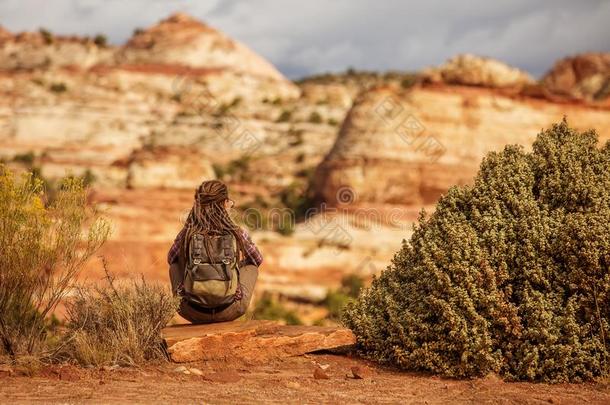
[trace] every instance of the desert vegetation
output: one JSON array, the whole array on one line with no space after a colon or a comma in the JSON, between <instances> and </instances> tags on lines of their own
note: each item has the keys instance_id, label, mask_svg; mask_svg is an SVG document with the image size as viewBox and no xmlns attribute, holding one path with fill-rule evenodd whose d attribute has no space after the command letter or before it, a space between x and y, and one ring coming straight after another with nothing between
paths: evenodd
<instances>
[{"instance_id":1,"label":"desert vegetation","mask_svg":"<svg viewBox=\"0 0 610 405\"><path fill-rule=\"evenodd\" d=\"M28 358L30 364L68 360L84 364L133 364L162 357L159 333L175 313L176 301L166 289L141 282L116 285L109 275L107 286L77 285L77 277L86 263L106 241L111 229L109 222L87 204L86 179L69 175L48 190L43 180L31 172L16 174L4 166L0 167L0 281L0 358L18 365ZM68 322L63 326L53 314L60 301L66 305L68 312Z\"/></svg>"},{"instance_id":2,"label":"desert vegetation","mask_svg":"<svg viewBox=\"0 0 610 405\"><path fill-rule=\"evenodd\" d=\"M408 88L417 82L419 75L415 72L403 72L393 71L381 72L361 70L357 70L353 68L347 68L344 72L336 73L326 73L309 76L297 81L298 84L314 83L317 84L331 84L335 83L348 84L357 84L365 88L378 85L382 85L390 83L398 83L403 88Z\"/></svg>"},{"instance_id":3,"label":"desert vegetation","mask_svg":"<svg viewBox=\"0 0 610 405\"><path fill-rule=\"evenodd\" d=\"M101 47L105 47L108 45L108 41L106 36L103 34L96 34L93 39L93 41L97 46Z\"/></svg>"},{"instance_id":4,"label":"desert vegetation","mask_svg":"<svg viewBox=\"0 0 610 405\"><path fill-rule=\"evenodd\" d=\"M338 325L341 320L341 316L346 306L357 298L365 283L364 278L357 274L350 273L342 277L339 287L329 289L321 302L313 303L313 305L320 306L326 310L326 315L308 322L300 317L298 312L286 304L286 300L282 298L279 294L273 294L266 290L255 302L251 311L245 315L245 319L254 319L275 320L288 325L295 325L310 324L326 326L331 325Z\"/></svg>"},{"instance_id":5,"label":"desert vegetation","mask_svg":"<svg viewBox=\"0 0 610 405\"><path fill-rule=\"evenodd\" d=\"M348 274L342 277L340 288L329 290L325 298L323 303L329 311L329 318L334 321L339 321L346 306L358 297L364 286L364 279L360 276L356 274Z\"/></svg>"},{"instance_id":6,"label":"desert vegetation","mask_svg":"<svg viewBox=\"0 0 610 405\"><path fill-rule=\"evenodd\" d=\"M517 146L507 146L503 151L487 154L471 187L452 187L439 201L435 212L429 216L422 213L412 237L395 256L390 266L345 310L344 321L356 333L361 350L368 357L409 370L423 370L448 376L469 377L495 372L507 379L555 382L588 380L608 374L610 291L610 142L599 148L595 131L580 133L569 127L565 120L538 135L530 154Z\"/></svg>"},{"instance_id":7,"label":"desert vegetation","mask_svg":"<svg viewBox=\"0 0 610 405\"><path fill-rule=\"evenodd\" d=\"M74 298L69 301L67 309L67 325L66 346L62 355L84 365L137 365L150 360L163 359L165 355L160 336L160 331L172 318L179 302L164 287L147 283L144 279L128 282L116 283L109 274L104 285L78 289Z\"/></svg>"},{"instance_id":8,"label":"desert vegetation","mask_svg":"<svg viewBox=\"0 0 610 405\"><path fill-rule=\"evenodd\" d=\"M295 311L286 308L279 299L268 292L265 292L256 302L251 313L246 315L246 318L252 319L276 320L289 325L300 325L303 323Z\"/></svg>"},{"instance_id":9,"label":"desert vegetation","mask_svg":"<svg viewBox=\"0 0 610 405\"><path fill-rule=\"evenodd\" d=\"M60 83L54 83L50 85L49 89L54 93L63 93L67 91L67 89L68 89L66 84L62 82L58 82Z\"/></svg>"},{"instance_id":10,"label":"desert vegetation","mask_svg":"<svg viewBox=\"0 0 610 405\"><path fill-rule=\"evenodd\" d=\"M45 194L42 181L29 173L18 176L1 165L0 170L0 234L2 250L0 257L0 311L3 315L0 320L0 336L3 351L11 357L26 354L44 353L46 337L45 319L52 312L60 300L69 293L72 283L83 266L107 238L110 228L108 222L94 217L86 208L86 191L81 179L71 177L62 181L51 202ZM82 228L86 228L84 242L81 237Z\"/></svg>"}]
</instances>

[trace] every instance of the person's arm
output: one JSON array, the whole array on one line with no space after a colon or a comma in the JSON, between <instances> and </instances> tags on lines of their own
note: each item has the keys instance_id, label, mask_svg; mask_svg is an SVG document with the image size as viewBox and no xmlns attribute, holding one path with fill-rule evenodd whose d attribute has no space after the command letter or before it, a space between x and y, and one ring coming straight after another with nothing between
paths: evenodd
<instances>
[{"instance_id":1,"label":"person's arm","mask_svg":"<svg viewBox=\"0 0 610 405\"><path fill-rule=\"evenodd\" d=\"M263 261L263 257L260 251L256 246L252 240L250 236L246 230L242 229L243 240L244 242L244 247L246 255L245 260L245 264L251 264L257 267L261 265Z\"/></svg>"},{"instance_id":2,"label":"person's arm","mask_svg":"<svg viewBox=\"0 0 610 405\"><path fill-rule=\"evenodd\" d=\"M185 233L184 227L178 234L168 252L167 259L169 265L173 264L174 262L178 261L179 254L182 247L183 240Z\"/></svg>"}]
</instances>

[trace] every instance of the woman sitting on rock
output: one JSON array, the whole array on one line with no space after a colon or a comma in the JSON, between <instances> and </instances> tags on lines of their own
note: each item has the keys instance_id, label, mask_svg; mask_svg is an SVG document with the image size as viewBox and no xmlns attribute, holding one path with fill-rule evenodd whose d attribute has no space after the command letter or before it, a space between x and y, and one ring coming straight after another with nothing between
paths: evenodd
<instances>
[{"instance_id":1,"label":"woman sitting on rock","mask_svg":"<svg viewBox=\"0 0 610 405\"><path fill-rule=\"evenodd\" d=\"M196 190L194 203L183 228L177 236L168 253L169 272L173 293L181 298L178 311L181 316L193 323L209 323L235 320L246 312L251 298L258 274L258 267L262 262L262 255L246 231L236 225L229 216L228 211L235 203L229 198L227 186L221 180L204 181Z\"/></svg>"}]
</instances>

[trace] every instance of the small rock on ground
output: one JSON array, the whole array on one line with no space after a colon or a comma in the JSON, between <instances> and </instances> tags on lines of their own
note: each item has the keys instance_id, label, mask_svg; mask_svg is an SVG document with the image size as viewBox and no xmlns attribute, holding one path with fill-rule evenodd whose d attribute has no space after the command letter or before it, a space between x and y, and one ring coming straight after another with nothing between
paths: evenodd
<instances>
[{"instance_id":1,"label":"small rock on ground","mask_svg":"<svg viewBox=\"0 0 610 405\"><path fill-rule=\"evenodd\" d=\"M315 361L312 361L312 364L314 364L314 366L318 367L323 370L326 371L330 366L330 364L322 364Z\"/></svg>"},{"instance_id":2,"label":"small rock on ground","mask_svg":"<svg viewBox=\"0 0 610 405\"><path fill-rule=\"evenodd\" d=\"M300 388L301 386L298 382L292 381L290 381L285 384L287 388L296 389Z\"/></svg>"},{"instance_id":3,"label":"small rock on ground","mask_svg":"<svg viewBox=\"0 0 610 405\"><path fill-rule=\"evenodd\" d=\"M319 367L316 367L315 366L313 375L314 379L328 379L330 378L326 371Z\"/></svg>"},{"instance_id":4,"label":"small rock on ground","mask_svg":"<svg viewBox=\"0 0 610 405\"><path fill-rule=\"evenodd\" d=\"M190 373L194 375L201 376L203 375L203 372L200 370L196 368L191 368L187 370L191 372Z\"/></svg>"},{"instance_id":5,"label":"small rock on ground","mask_svg":"<svg viewBox=\"0 0 610 405\"><path fill-rule=\"evenodd\" d=\"M370 372L366 369L360 366L354 366L352 367L351 368L352 378L357 379L363 379L368 377Z\"/></svg>"}]
</instances>

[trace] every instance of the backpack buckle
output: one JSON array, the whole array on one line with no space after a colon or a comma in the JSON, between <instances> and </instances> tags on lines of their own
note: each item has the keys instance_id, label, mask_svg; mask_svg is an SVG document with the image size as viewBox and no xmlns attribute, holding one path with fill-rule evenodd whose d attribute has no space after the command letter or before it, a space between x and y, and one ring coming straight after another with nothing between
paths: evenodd
<instances>
[{"instance_id":1,"label":"backpack buckle","mask_svg":"<svg viewBox=\"0 0 610 405\"><path fill-rule=\"evenodd\" d=\"M193 264L198 265L202 263L201 260L202 259L196 258L194 259L193 260Z\"/></svg>"}]
</instances>

